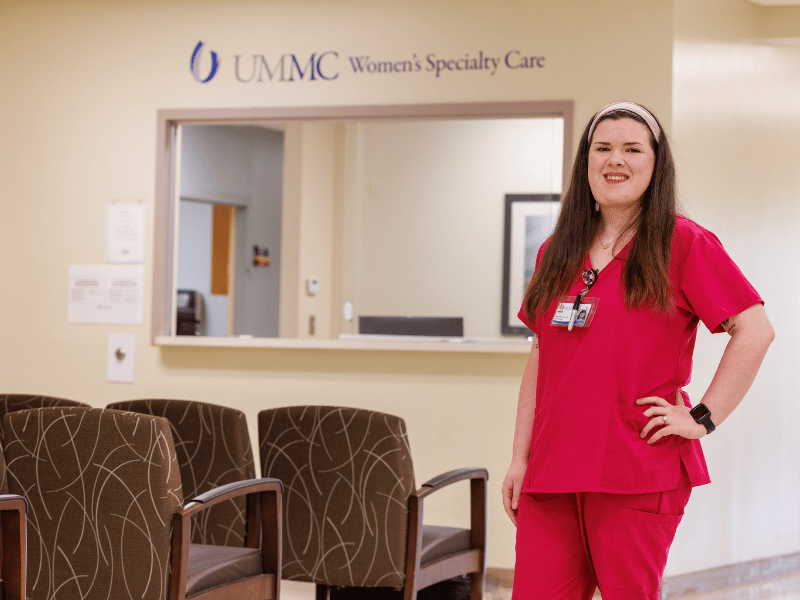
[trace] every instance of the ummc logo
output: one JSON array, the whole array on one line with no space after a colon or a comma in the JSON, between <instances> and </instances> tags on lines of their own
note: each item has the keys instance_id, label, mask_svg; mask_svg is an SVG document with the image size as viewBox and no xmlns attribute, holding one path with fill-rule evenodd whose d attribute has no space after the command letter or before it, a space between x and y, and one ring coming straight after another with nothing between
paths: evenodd
<instances>
[{"instance_id":1,"label":"ummc logo","mask_svg":"<svg viewBox=\"0 0 800 600\"><path fill-rule=\"evenodd\" d=\"M219 64L218 56L216 52L212 51L210 52L211 58L211 66L210 73L204 79L200 73L200 59L203 47L203 42L199 41L192 54L190 65L193 77L198 83L207 83L216 75Z\"/></svg>"},{"instance_id":2,"label":"ummc logo","mask_svg":"<svg viewBox=\"0 0 800 600\"><path fill-rule=\"evenodd\" d=\"M329 81L336 80L339 76L339 72L336 68L339 55L336 51L329 51L318 54L313 52L307 61L300 59L294 54L283 54L271 64L264 55L251 55L250 59L244 58L240 55L234 55L236 77L239 82L244 83L256 82L271 81L277 76L277 80L281 82L292 82L298 80L303 80L308 76L308 81L322 80ZM326 64L323 70L323 60Z\"/></svg>"},{"instance_id":3,"label":"ummc logo","mask_svg":"<svg viewBox=\"0 0 800 600\"><path fill-rule=\"evenodd\" d=\"M307 59L299 57L295 54L283 54L271 60L261 54L254 54L249 56L233 55L233 74L239 83L259 83L275 81L284 82L325 80L330 81L336 80L339 76L338 64L339 54L333 50L320 53L314 52ZM193 78L199 83L207 83L215 77L219 69L220 61L218 53L210 50L210 69L205 75L205 69L209 68L207 59L203 59L204 43L199 41L192 52L190 66Z\"/></svg>"}]
</instances>

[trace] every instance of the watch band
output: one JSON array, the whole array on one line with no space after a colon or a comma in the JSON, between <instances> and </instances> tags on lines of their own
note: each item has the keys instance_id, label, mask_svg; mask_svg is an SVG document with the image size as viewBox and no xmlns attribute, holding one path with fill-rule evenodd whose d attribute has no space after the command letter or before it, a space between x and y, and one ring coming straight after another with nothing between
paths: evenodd
<instances>
[{"instance_id":1,"label":"watch band","mask_svg":"<svg viewBox=\"0 0 800 600\"><path fill-rule=\"evenodd\" d=\"M690 410L690 414L697 423L704 425L708 433L713 432L716 428L711 418L710 410L705 405L701 403Z\"/></svg>"}]
</instances>

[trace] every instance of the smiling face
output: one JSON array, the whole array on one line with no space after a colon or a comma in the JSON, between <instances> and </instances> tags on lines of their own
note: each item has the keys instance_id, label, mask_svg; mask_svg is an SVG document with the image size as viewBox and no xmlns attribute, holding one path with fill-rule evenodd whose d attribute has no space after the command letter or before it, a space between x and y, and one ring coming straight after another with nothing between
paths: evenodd
<instances>
[{"instance_id":1,"label":"smiling face","mask_svg":"<svg viewBox=\"0 0 800 600\"><path fill-rule=\"evenodd\" d=\"M655 155L651 142L651 134L646 125L632 118L604 119L598 123L593 133L588 156L588 177L591 190L595 199L603 208L634 209L638 206L651 181L655 163Z\"/></svg>"}]
</instances>

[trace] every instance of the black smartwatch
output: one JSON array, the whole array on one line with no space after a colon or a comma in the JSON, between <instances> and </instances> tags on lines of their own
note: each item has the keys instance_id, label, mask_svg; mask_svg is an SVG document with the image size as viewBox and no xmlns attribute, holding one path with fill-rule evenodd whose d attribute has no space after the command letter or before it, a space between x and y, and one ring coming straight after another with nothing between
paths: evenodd
<instances>
[{"instance_id":1,"label":"black smartwatch","mask_svg":"<svg viewBox=\"0 0 800 600\"><path fill-rule=\"evenodd\" d=\"M710 411L702 402L690 410L690 414L697 423L704 425L704 426L709 434L715 430L715 426L711 419Z\"/></svg>"}]
</instances>

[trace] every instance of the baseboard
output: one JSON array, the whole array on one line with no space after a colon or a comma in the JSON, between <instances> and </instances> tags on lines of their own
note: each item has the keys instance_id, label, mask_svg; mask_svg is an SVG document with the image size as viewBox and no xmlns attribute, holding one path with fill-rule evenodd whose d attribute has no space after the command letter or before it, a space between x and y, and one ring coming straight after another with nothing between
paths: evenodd
<instances>
[{"instance_id":1,"label":"baseboard","mask_svg":"<svg viewBox=\"0 0 800 600\"><path fill-rule=\"evenodd\" d=\"M715 591L738 586L755 585L795 575L800 575L800 553L784 555L766 558L664 578L661 593L662 600L677 599L687 596ZM513 569L507 569L488 567L486 574L486 587L508 589L513 587Z\"/></svg>"},{"instance_id":2,"label":"baseboard","mask_svg":"<svg viewBox=\"0 0 800 600\"><path fill-rule=\"evenodd\" d=\"M493 588L512 589L513 585L514 569L505 569L494 567L487 567L485 579L485 584L487 588Z\"/></svg>"},{"instance_id":3,"label":"baseboard","mask_svg":"<svg viewBox=\"0 0 800 600\"><path fill-rule=\"evenodd\" d=\"M800 574L800 553L790 554L766 558L680 575L664 578L662 585L661 599L665 600L694 594L705 593L736 586L753 585L793 575Z\"/></svg>"}]
</instances>

